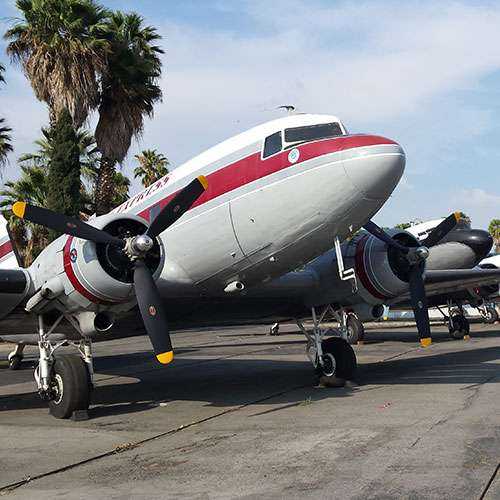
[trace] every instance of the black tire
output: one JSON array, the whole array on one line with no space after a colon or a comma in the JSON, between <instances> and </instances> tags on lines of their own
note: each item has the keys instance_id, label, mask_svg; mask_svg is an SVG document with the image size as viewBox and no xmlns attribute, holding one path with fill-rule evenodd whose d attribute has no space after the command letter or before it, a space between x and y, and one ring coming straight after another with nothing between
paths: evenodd
<instances>
[{"instance_id":1,"label":"black tire","mask_svg":"<svg viewBox=\"0 0 500 500\"><path fill-rule=\"evenodd\" d=\"M466 317L460 314L456 314L451 316L451 325L449 325L449 332L452 338L456 340L461 340L465 335L469 335L470 331L470 326L469 322Z\"/></svg>"},{"instance_id":2,"label":"black tire","mask_svg":"<svg viewBox=\"0 0 500 500\"><path fill-rule=\"evenodd\" d=\"M69 355L59 355L55 359L52 369L53 382L52 391L52 398L49 402L49 408L50 414L56 418L69 418L75 410L87 410L90 402L90 391L91 387L90 383L89 374L84 361L80 357Z\"/></svg>"},{"instance_id":3,"label":"black tire","mask_svg":"<svg viewBox=\"0 0 500 500\"><path fill-rule=\"evenodd\" d=\"M351 346L344 339L336 337L332 337L322 341L322 347L324 355L328 355L329 354L335 358L335 369L333 373L321 373L322 376L331 376L347 380L353 379L357 368L357 362L355 353Z\"/></svg>"},{"instance_id":4,"label":"black tire","mask_svg":"<svg viewBox=\"0 0 500 500\"><path fill-rule=\"evenodd\" d=\"M363 340L364 336L364 326L362 322L353 314L348 314L347 321L347 340L351 345L355 345L359 340Z\"/></svg>"},{"instance_id":5,"label":"black tire","mask_svg":"<svg viewBox=\"0 0 500 500\"><path fill-rule=\"evenodd\" d=\"M484 318L484 323L487 324L493 324L500 319L497 311L495 307L493 306L486 306L486 314Z\"/></svg>"},{"instance_id":6,"label":"black tire","mask_svg":"<svg viewBox=\"0 0 500 500\"><path fill-rule=\"evenodd\" d=\"M12 370L18 370L21 366L23 357L20 355L13 355L13 356L9 358L9 369Z\"/></svg>"}]
</instances>

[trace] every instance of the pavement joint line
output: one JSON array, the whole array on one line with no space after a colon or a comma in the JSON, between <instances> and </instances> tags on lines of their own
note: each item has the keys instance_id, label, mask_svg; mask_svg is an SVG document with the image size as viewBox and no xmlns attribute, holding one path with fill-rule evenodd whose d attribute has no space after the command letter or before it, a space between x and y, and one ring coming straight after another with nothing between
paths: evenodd
<instances>
[{"instance_id":1,"label":"pavement joint line","mask_svg":"<svg viewBox=\"0 0 500 500\"><path fill-rule=\"evenodd\" d=\"M303 384L242 404L217 413L161 433L149 437L138 441L119 445L113 449L77 462L42 473L32 477L27 477L23 480L0 487L0 495L4 495L32 482L49 476L58 474L98 460L134 449L152 441L175 434L192 427L243 409L254 404L260 403L283 395L309 386L309 384Z\"/></svg>"},{"instance_id":2,"label":"pavement joint line","mask_svg":"<svg viewBox=\"0 0 500 500\"><path fill-rule=\"evenodd\" d=\"M483 500L488 492L500 469L500 462L496 467L488 481L484 489L479 498L479 500Z\"/></svg>"}]
</instances>

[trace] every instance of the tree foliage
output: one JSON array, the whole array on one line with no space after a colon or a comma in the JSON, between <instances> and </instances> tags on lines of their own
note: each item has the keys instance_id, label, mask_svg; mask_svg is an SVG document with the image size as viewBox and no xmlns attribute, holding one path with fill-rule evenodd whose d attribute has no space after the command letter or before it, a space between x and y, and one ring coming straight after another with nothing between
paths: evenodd
<instances>
[{"instance_id":1,"label":"tree foliage","mask_svg":"<svg viewBox=\"0 0 500 500\"><path fill-rule=\"evenodd\" d=\"M134 13L126 14L118 11L111 14L107 22L106 36L111 48L108 58L108 67L102 78L102 90L99 108L99 118L95 133L96 141L102 156L96 195L96 210L99 215L112 209L112 194L115 165L123 161L134 137L139 138L142 134L145 116L152 117L155 103L161 100L162 94L158 81L161 74L161 62L159 56L163 51L156 43L161 37L152 26L144 26L142 17Z\"/></svg>"},{"instance_id":2,"label":"tree foliage","mask_svg":"<svg viewBox=\"0 0 500 500\"><path fill-rule=\"evenodd\" d=\"M8 159L8 154L13 151L13 147L11 141L11 135L12 129L6 125L5 120L6 119L0 118L0 169L6 166ZM4 66L0 63L0 84L5 82L3 75L4 70L5 70Z\"/></svg>"},{"instance_id":3,"label":"tree foliage","mask_svg":"<svg viewBox=\"0 0 500 500\"><path fill-rule=\"evenodd\" d=\"M47 180L47 196L46 207L58 213L79 217L81 209L81 183L80 150L78 143L78 138L73 126L71 116L68 111L64 110L60 114L55 125L50 132L50 146L49 151L50 159ZM50 230L50 239L55 239L59 234Z\"/></svg>"},{"instance_id":4,"label":"tree foliage","mask_svg":"<svg viewBox=\"0 0 500 500\"><path fill-rule=\"evenodd\" d=\"M65 109L69 110L75 126L79 127L85 121L90 110L96 108L99 102L100 76L106 69L109 45L105 37L105 21L109 15L108 11L92 0L17 0L16 5L22 15L22 19L17 22L5 33L4 38L9 41L7 52L13 61L20 64L25 74L29 80L37 98L48 105L51 116L51 124L54 124L59 114Z\"/></svg>"},{"instance_id":5,"label":"tree foliage","mask_svg":"<svg viewBox=\"0 0 500 500\"><path fill-rule=\"evenodd\" d=\"M156 149L148 149L135 156L139 164L134 170L134 177L139 177L143 186L146 188L169 173L169 161L162 153L157 153Z\"/></svg>"},{"instance_id":6,"label":"tree foliage","mask_svg":"<svg viewBox=\"0 0 500 500\"><path fill-rule=\"evenodd\" d=\"M7 181L4 186L0 191L0 208L10 227L14 245L15 245L21 258L23 266L27 267L31 264L38 254L48 243L48 232L41 226L30 223L13 215L11 208L16 201L22 200L35 205L44 206L47 198L47 180L48 170L42 166L30 165L26 164L21 166L21 174L18 180L12 181Z\"/></svg>"},{"instance_id":7,"label":"tree foliage","mask_svg":"<svg viewBox=\"0 0 500 500\"><path fill-rule=\"evenodd\" d=\"M500 219L495 218L491 220L488 229L489 233L490 233L494 240L495 249L496 253L500 253Z\"/></svg>"}]
</instances>

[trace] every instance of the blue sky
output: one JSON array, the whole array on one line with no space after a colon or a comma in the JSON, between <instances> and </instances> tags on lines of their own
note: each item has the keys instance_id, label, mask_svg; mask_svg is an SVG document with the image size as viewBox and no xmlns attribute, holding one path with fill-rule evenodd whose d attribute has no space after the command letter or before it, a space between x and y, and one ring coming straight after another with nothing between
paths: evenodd
<instances>
[{"instance_id":1,"label":"blue sky","mask_svg":"<svg viewBox=\"0 0 500 500\"><path fill-rule=\"evenodd\" d=\"M268 1L171 1L139 0L132 2L109 0L102 3L111 8L138 11L164 35L164 102L156 107L155 120L147 122L143 139L134 144L123 167L129 175L134 165L133 155L144 148L156 148L167 155L175 166L219 141L258 123L281 116L275 106L292 103L301 111L337 114L351 131L378 133L400 141L407 153L406 176L375 220L387 226L406 220L435 218L461 209L471 216L475 227L485 227L492 218L500 215L500 2L467 2L449 1L433 2L282 0ZM6 75L8 85L0 89L0 115L5 117L14 130L15 150L3 179L16 177L16 157L30 149L47 117L45 107L37 101L20 70L10 66ZM4 32L15 12L13 0L0 0L0 31ZM4 51L5 44L0 42L0 60L7 63Z\"/></svg>"}]
</instances>

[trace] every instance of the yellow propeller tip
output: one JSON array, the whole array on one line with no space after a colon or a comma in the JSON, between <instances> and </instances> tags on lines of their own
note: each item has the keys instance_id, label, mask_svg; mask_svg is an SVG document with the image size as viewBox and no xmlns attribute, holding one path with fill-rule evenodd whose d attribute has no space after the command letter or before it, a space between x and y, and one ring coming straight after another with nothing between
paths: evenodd
<instances>
[{"instance_id":1,"label":"yellow propeller tip","mask_svg":"<svg viewBox=\"0 0 500 500\"><path fill-rule=\"evenodd\" d=\"M162 364L168 364L173 360L174 356L173 351L168 351L170 352L159 353L161 354L156 355L157 360Z\"/></svg>"},{"instance_id":2,"label":"yellow propeller tip","mask_svg":"<svg viewBox=\"0 0 500 500\"><path fill-rule=\"evenodd\" d=\"M431 345L432 344L432 340L429 336L429 338L424 338L420 339L420 343L422 347L427 347Z\"/></svg>"},{"instance_id":3,"label":"yellow propeller tip","mask_svg":"<svg viewBox=\"0 0 500 500\"><path fill-rule=\"evenodd\" d=\"M19 201L14 203L12 207L12 211L17 217L22 218L23 218L25 213L26 207L26 203L21 201Z\"/></svg>"},{"instance_id":4,"label":"yellow propeller tip","mask_svg":"<svg viewBox=\"0 0 500 500\"><path fill-rule=\"evenodd\" d=\"M205 190L208 188L208 181L206 177L202 175L201 175L197 178L202 185Z\"/></svg>"}]
</instances>

